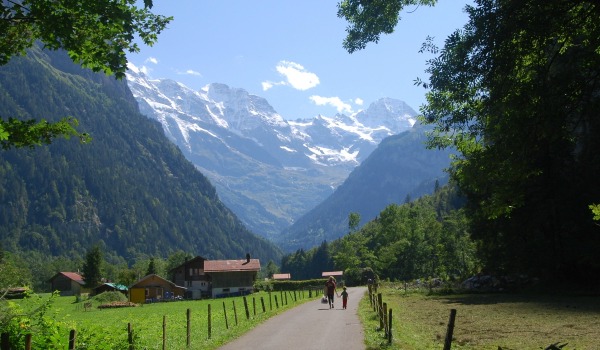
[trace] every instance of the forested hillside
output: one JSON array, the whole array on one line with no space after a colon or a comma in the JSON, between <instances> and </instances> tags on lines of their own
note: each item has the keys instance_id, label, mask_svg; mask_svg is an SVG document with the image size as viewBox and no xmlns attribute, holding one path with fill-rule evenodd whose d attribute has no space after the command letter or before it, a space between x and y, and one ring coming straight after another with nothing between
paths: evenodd
<instances>
[{"instance_id":1,"label":"forested hillside","mask_svg":"<svg viewBox=\"0 0 600 350\"><path fill-rule=\"evenodd\" d=\"M377 218L367 223L361 228L337 240L330 242L324 242L318 247L308 250L301 249L284 257L282 261L281 272L292 274L295 279L320 277L321 271L343 270L345 282L351 284L366 283L366 278L373 276L383 279L398 280L409 280L431 277L447 279L460 279L475 273L481 267L476 255L475 243L469 238L469 223L462 208L465 202L457 193L456 186L438 187L432 195L427 195L409 203L390 205L380 212Z\"/></svg>"},{"instance_id":2,"label":"forested hillside","mask_svg":"<svg viewBox=\"0 0 600 350\"><path fill-rule=\"evenodd\" d=\"M99 243L109 261L131 261L140 255L165 257L178 250L210 258L242 258L248 253L266 262L271 259L278 260L280 252L274 245L248 231L228 208L219 201L214 188L182 155L180 151L166 139L160 126L139 113L137 105L124 81L83 69L72 63L65 52L47 52L35 47L24 57L13 58L8 65L0 67L0 113L3 117L34 118L53 121L71 115L80 121L79 130L90 134L92 141L84 144L75 139L54 141L51 145L27 149L0 150L0 236L5 250L26 257L65 257L69 260L81 259L92 244Z\"/></svg>"},{"instance_id":3,"label":"forested hillside","mask_svg":"<svg viewBox=\"0 0 600 350\"><path fill-rule=\"evenodd\" d=\"M413 129L384 139L373 153L358 166L330 197L302 217L289 228L283 231L276 241L284 250L291 251L301 248L306 249L319 245L323 240L332 241L348 233L348 215L352 212L358 213L363 223L370 221L386 206L393 203L403 203L411 198L415 199L423 195L432 193L437 182L441 186L448 180L444 170L450 163L451 150L426 150L426 129L417 124Z\"/></svg>"}]
</instances>

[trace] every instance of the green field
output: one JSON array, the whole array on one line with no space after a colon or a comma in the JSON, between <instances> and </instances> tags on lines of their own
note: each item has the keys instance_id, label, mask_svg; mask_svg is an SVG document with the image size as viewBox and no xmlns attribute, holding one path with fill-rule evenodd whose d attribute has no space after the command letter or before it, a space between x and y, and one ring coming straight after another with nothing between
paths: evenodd
<instances>
[{"instance_id":1,"label":"green field","mask_svg":"<svg viewBox=\"0 0 600 350\"><path fill-rule=\"evenodd\" d=\"M190 349L214 349L246 332L270 317L300 304L315 299L309 297L309 292L274 292L270 295L266 292L255 293L246 297L249 315L247 315L243 297L190 301L182 301L164 302L134 307L107 309L98 308L99 304L94 302L91 308L86 311L84 304L87 300L76 302L76 297L57 297L45 317L52 319L52 324L60 323L60 330L55 336L59 338L61 343L67 343L70 329L77 329L77 349L112 349L128 345L128 323L133 331L135 348L140 349L163 349L163 334L166 349L187 349L187 314L190 309ZM26 300L14 301L26 309L30 309L35 302ZM34 348L43 348L35 341L41 338L32 326ZM209 337L209 320L208 315L209 305L211 312ZM50 295L42 295L42 301L48 299ZM261 297L264 302L266 312L263 312ZM28 326L24 322L23 329Z\"/></svg>"},{"instance_id":2,"label":"green field","mask_svg":"<svg viewBox=\"0 0 600 350\"><path fill-rule=\"evenodd\" d=\"M596 296L573 295L523 294L492 294L428 295L423 291L416 292L406 291L402 288L390 286L379 289L383 299L393 311L393 342L390 346L383 338L383 333L376 330L379 326L379 321L372 309L367 298L361 301L361 318L365 327L366 339L369 349L393 349L412 350L443 349L444 342L451 309L457 309L452 349L467 350L491 350L506 349L517 350L544 349L553 343L568 344L562 349L593 350L600 349L600 298Z\"/></svg>"},{"instance_id":3,"label":"green field","mask_svg":"<svg viewBox=\"0 0 600 350\"><path fill-rule=\"evenodd\" d=\"M452 349L465 350L514 350L543 349L554 343L566 344L563 350L593 350L600 348L600 298L585 295L513 294L476 294L432 295L423 290L405 290L392 284L379 289L383 300L393 311L393 342L389 345L379 327L379 321L367 297L361 301L359 313L364 326L367 349L442 350L451 308L457 310ZM165 302L127 308L99 309L97 302L86 312L83 302L75 302L75 297L58 297L44 315L44 324L59 325L57 334L41 336L38 328L32 327L34 349L46 348L39 341L49 337L60 338L61 348L66 348L70 329L77 329L77 349L105 349L126 348L128 343L128 324L133 328L135 349L163 349L163 338L166 349L187 349L187 313L190 309L190 349L214 349L238 337L270 317L317 297L309 298L308 293L272 292L269 300L269 293L261 292L246 297L249 314L247 318L243 297L194 301ZM14 302L28 309L37 308L49 295ZM211 328L209 337L208 316L209 304L211 309ZM24 321L20 326L27 334L29 324ZM261 298L266 306L263 313Z\"/></svg>"}]
</instances>

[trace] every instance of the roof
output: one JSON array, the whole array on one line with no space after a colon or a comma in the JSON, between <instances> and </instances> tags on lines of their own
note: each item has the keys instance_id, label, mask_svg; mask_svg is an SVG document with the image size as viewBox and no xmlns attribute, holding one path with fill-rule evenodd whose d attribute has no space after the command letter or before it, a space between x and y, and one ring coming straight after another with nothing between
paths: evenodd
<instances>
[{"instance_id":1,"label":"roof","mask_svg":"<svg viewBox=\"0 0 600 350\"><path fill-rule=\"evenodd\" d=\"M343 271L333 271L329 272L322 272L322 277L335 276L343 276Z\"/></svg>"},{"instance_id":2,"label":"roof","mask_svg":"<svg viewBox=\"0 0 600 350\"><path fill-rule=\"evenodd\" d=\"M167 283L174 287L184 289L188 289L185 287L176 285L176 284L159 276L155 274L151 274L144 277L137 281L129 287L130 289L135 288L135 286L141 282L146 280L149 279L153 279L153 278L157 279L161 282Z\"/></svg>"},{"instance_id":3,"label":"roof","mask_svg":"<svg viewBox=\"0 0 600 350\"><path fill-rule=\"evenodd\" d=\"M86 284L85 283L82 276L77 273L73 272L59 272L53 276L50 280L51 281L58 277L62 275L63 276L82 285Z\"/></svg>"},{"instance_id":4,"label":"roof","mask_svg":"<svg viewBox=\"0 0 600 350\"><path fill-rule=\"evenodd\" d=\"M104 286L108 286L120 291L127 291L128 289L128 287L124 285L115 283L104 283L99 286L93 289L97 289Z\"/></svg>"},{"instance_id":5,"label":"roof","mask_svg":"<svg viewBox=\"0 0 600 350\"><path fill-rule=\"evenodd\" d=\"M278 280L291 279L291 274L289 273L282 273L280 274L273 274L273 279Z\"/></svg>"},{"instance_id":6,"label":"roof","mask_svg":"<svg viewBox=\"0 0 600 350\"><path fill-rule=\"evenodd\" d=\"M189 264L191 264L198 260L204 261L207 259L201 256L197 256L193 258L184 262L181 264L169 270L169 272L173 271L179 268L184 267Z\"/></svg>"},{"instance_id":7,"label":"roof","mask_svg":"<svg viewBox=\"0 0 600 350\"><path fill-rule=\"evenodd\" d=\"M155 274L150 274L140 279L130 286L129 285L129 289L135 288L135 286L141 282L146 280L149 279L158 279L159 281L160 282L167 283L174 287L185 289L188 289L185 287L176 285L176 284L159 276Z\"/></svg>"},{"instance_id":8,"label":"roof","mask_svg":"<svg viewBox=\"0 0 600 350\"><path fill-rule=\"evenodd\" d=\"M241 260L206 260L204 263L204 273L219 272L247 271L260 271L260 263L259 259L243 259Z\"/></svg>"}]
</instances>

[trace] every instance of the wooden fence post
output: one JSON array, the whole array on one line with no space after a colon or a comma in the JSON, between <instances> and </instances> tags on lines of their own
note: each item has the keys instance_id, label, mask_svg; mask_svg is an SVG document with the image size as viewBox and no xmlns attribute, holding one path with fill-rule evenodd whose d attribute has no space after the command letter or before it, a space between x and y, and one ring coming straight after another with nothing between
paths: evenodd
<instances>
[{"instance_id":1,"label":"wooden fence post","mask_svg":"<svg viewBox=\"0 0 600 350\"><path fill-rule=\"evenodd\" d=\"M133 338L133 332L132 328L131 323L128 323L127 329L128 337L128 345L129 350L133 350L134 349Z\"/></svg>"},{"instance_id":2,"label":"wooden fence post","mask_svg":"<svg viewBox=\"0 0 600 350\"><path fill-rule=\"evenodd\" d=\"M186 346L189 347L190 347L191 343L191 311L188 307L186 314L186 320L187 318L186 326L187 330L186 337Z\"/></svg>"},{"instance_id":3,"label":"wooden fence post","mask_svg":"<svg viewBox=\"0 0 600 350\"><path fill-rule=\"evenodd\" d=\"M3 350L10 350L9 337L9 333L2 333L1 336L0 345L0 349Z\"/></svg>"},{"instance_id":4,"label":"wooden fence post","mask_svg":"<svg viewBox=\"0 0 600 350\"><path fill-rule=\"evenodd\" d=\"M270 311L272 311L272 302L271 295L271 291L269 291L269 303Z\"/></svg>"},{"instance_id":5,"label":"wooden fence post","mask_svg":"<svg viewBox=\"0 0 600 350\"><path fill-rule=\"evenodd\" d=\"M32 340L32 334L26 334L25 337L25 350L31 350ZM74 348L69 347L69 350L74 349ZM72 330L71 332L73 332Z\"/></svg>"},{"instance_id":6,"label":"wooden fence post","mask_svg":"<svg viewBox=\"0 0 600 350\"><path fill-rule=\"evenodd\" d=\"M389 331L388 338L388 343L391 344L392 342L392 310L390 307L389 312L388 320L389 324L388 327Z\"/></svg>"},{"instance_id":7,"label":"wooden fence post","mask_svg":"<svg viewBox=\"0 0 600 350\"><path fill-rule=\"evenodd\" d=\"M238 324L237 310L235 304L235 300L232 300L233 308L234 312L234 316L236 327Z\"/></svg>"},{"instance_id":8,"label":"wooden fence post","mask_svg":"<svg viewBox=\"0 0 600 350\"><path fill-rule=\"evenodd\" d=\"M250 317L250 314L248 305L246 296L244 296L243 299L244 306L247 319L247 321Z\"/></svg>"},{"instance_id":9,"label":"wooden fence post","mask_svg":"<svg viewBox=\"0 0 600 350\"><path fill-rule=\"evenodd\" d=\"M383 318L384 332L386 338L388 336L388 332L387 313L387 303L383 303L382 312Z\"/></svg>"},{"instance_id":10,"label":"wooden fence post","mask_svg":"<svg viewBox=\"0 0 600 350\"><path fill-rule=\"evenodd\" d=\"M254 296L252 300L253 308L253 313L255 317L256 315L256 301Z\"/></svg>"},{"instance_id":11,"label":"wooden fence post","mask_svg":"<svg viewBox=\"0 0 600 350\"><path fill-rule=\"evenodd\" d=\"M74 350L76 346L76 330L72 330L70 331L68 349L70 350ZM27 347L26 348L27 350Z\"/></svg>"},{"instance_id":12,"label":"wooden fence post","mask_svg":"<svg viewBox=\"0 0 600 350\"><path fill-rule=\"evenodd\" d=\"M162 338L162 350L166 350L167 348L167 344L166 340L167 338L166 334L167 328L167 317L165 314L163 317L163 323L162 327L163 331Z\"/></svg>"},{"instance_id":13,"label":"wooden fence post","mask_svg":"<svg viewBox=\"0 0 600 350\"><path fill-rule=\"evenodd\" d=\"M274 295L275 303L277 310L279 307L279 305L277 295Z\"/></svg>"},{"instance_id":14,"label":"wooden fence post","mask_svg":"<svg viewBox=\"0 0 600 350\"><path fill-rule=\"evenodd\" d=\"M443 350L450 350L451 348L452 339L453 335L453 331L455 323L456 309L451 309L450 314L449 322L447 327L447 331Z\"/></svg>"},{"instance_id":15,"label":"wooden fence post","mask_svg":"<svg viewBox=\"0 0 600 350\"><path fill-rule=\"evenodd\" d=\"M260 301L261 299L262 310L264 314L266 311L265 306L264 299L261 295Z\"/></svg>"},{"instance_id":16,"label":"wooden fence post","mask_svg":"<svg viewBox=\"0 0 600 350\"><path fill-rule=\"evenodd\" d=\"M380 321L380 330L384 329L383 319L382 310L383 309L382 304L383 303L382 298L382 294L380 293L378 293L377 298L378 298L377 303L377 309Z\"/></svg>"},{"instance_id":17,"label":"wooden fence post","mask_svg":"<svg viewBox=\"0 0 600 350\"><path fill-rule=\"evenodd\" d=\"M373 309L373 311L377 311L377 307L376 296L377 295L373 294L371 296L371 302Z\"/></svg>"},{"instance_id":18,"label":"wooden fence post","mask_svg":"<svg viewBox=\"0 0 600 350\"><path fill-rule=\"evenodd\" d=\"M212 327L211 322L211 304L208 304L208 311L207 316L208 320L207 324L208 330L208 339L211 339L211 331Z\"/></svg>"},{"instance_id":19,"label":"wooden fence post","mask_svg":"<svg viewBox=\"0 0 600 350\"><path fill-rule=\"evenodd\" d=\"M225 321L226 329L229 329L228 325L228 321L227 317L225 301L223 301L223 309Z\"/></svg>"}]
</instances>

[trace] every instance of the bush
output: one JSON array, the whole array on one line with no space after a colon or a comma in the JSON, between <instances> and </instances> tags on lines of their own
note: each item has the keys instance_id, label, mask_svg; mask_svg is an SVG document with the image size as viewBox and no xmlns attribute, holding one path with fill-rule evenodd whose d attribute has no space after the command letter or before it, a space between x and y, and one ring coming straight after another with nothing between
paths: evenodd
<instances>
[{"instance_id":1,"label":"bush","mask_svg":"<svg viewBox=\"0 0 600 350\"><path fill-rule=\"evenodd\" d=\"M127 302L128 300L127 296L120 292L112 291L114 292L104 292L100 294L93 297L92 300L97 302L101 304L104 304L112 302Z\"/></svg>"}]
</instances>

